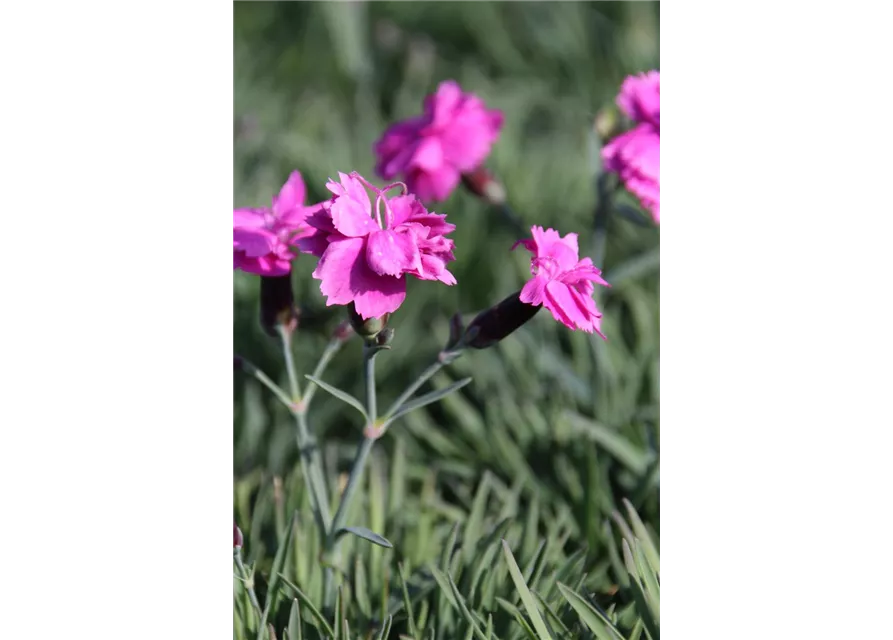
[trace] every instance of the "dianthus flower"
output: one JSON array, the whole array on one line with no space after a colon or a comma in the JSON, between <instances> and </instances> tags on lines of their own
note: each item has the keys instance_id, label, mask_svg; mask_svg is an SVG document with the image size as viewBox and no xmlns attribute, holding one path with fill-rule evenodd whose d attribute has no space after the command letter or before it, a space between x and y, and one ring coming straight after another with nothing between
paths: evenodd
<instances>
[{"instance_id":1,"label":"dianthus flower","mask_svg":"<svg viewBox=\"0 0 893 640\"><path fill-rule=\"evenodd\" d=\"M617 173L627 189L637 197L641 203L651 214L655 222L659 224L660 210L660 71L651 71L640 75L628 77L622 85L616 103L626 115L637 123L634 128L612 139L602 150L602 156L607 170Z\"/></svg>"},{"instance_id":2,"label":"dianthus flower","mask_svg":"<svg viewBox=\"0 0 893 640\"><path fill-rule=\"evenodd\" d=\"M406 186L400 182L378 189L355 172L349 175L339 173L340 183L330 180L326 186L335 196L305 220L313 231L297 241L301 251L319 256L320 260L312 275L321 282L320 290L327 299L327 306L354 304L356 311L363 319L378 318L397 309L406 297L406 274L424 280L438 280L448 285L457 283L454 277L445 267L453 259L453 241L444 237L456 228L445 220L446 216L429 212L415 196L406 192ZM386 192L399 186L403 193L389 198ZM374 207L367 191L367 186L375 195Z\"/></svg>"},{"instance_id":3,"label":"dianthus flower","mask_svg":"<svg viewBox=\"0 0 893 640\"><path fill-rule=\"evenodd\" d=\"M556 230L533 226L531 230L532 239L519 240L513 247L522 246L532 253L531 272L534 277L525 284L520 293L520 301L530 305L542 305L551 312L555 319L572 329L579 329L589 333L594 331L604 338L600 329L602 316L593 298L594 284L610 286L601 276L601 272L588 257L580 259L577 234L569 233L562 238Z\"/></svg>"},{"instance_id":4,"label":"dianthus flower","mask_svg":"<svg viewBox=\"0 0 893 640\"><path fill-rule=\"evenodd\" d=\"M304 207L305 187L300 171L293 171L277 196L273 196L271 208L250 208L234 209L234 268L263 276L282 276L290 273L291 262L295 257L291 249L295 239L310 232L305 223L306 216L318 209L319 205Z\"/></svg>"},{"instance_id":5,"label":"dianthus flower","mask_svg":"<svg viewBox=\"0 0 893 640\"><path fill-rule=\"evenodd\" d=\"M503 116L500 111L487 109L482 100L470 93L464 93L454 80L441 82L435 94L425 97L423 115L393 124L374 145L374 151L378 158L376 173L386 181L402 175L409 190L425 201L445 201L459 183L462 175L477 169L486 158L502 127Z\"/></svg>"}]
</instances>

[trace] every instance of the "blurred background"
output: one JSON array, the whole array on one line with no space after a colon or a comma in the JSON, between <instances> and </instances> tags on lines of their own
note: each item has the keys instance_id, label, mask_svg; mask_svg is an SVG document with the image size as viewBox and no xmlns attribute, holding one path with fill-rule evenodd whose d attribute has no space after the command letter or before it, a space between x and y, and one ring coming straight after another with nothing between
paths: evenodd
<instances>
[{"instance_id":1,"label":"blurred background","mask_svg":"<svg viewBox=\"0 0 893 640\"><path fill-rule=\"evenodd\" d=\"M505 114L505 126L485 165L504 183L512 208L524 222L580 234L581 255L592 255L598 144L592 133L596 112L613 102L624 76L659 67L659 4L655 2L369 2L234 3L234 207L267 206L292 170L302 171L311 203L327 198L326 178L354 169L375 182L372 146L390 122L420 113L422 100L443 80L453 79ZM659 231L615 216L609 222L602 269L612 286L600 299L607 339L568 330L544 312L493 349L466 354L424 388L439 387L469 375L474 381L444 402L405 416L375 448L376 463L390 502L383 514L381 532L395 543L394 558L418 565L437 553L453 522L467 518L483 483L488 487L482 518L489 523L510 512L542 536L565 534L555 559L586 550L593 589L618 582L605 555L610 546L604 524L625 497L631 501L654 536L659 533ZM453 287L409 279L407 300L390 321L396 332L392 350L377 358L381 407L395 398L444 346L452 313L474 314L519 289L529 276L529 253L508 251L518 236L494 210L461 188L433 209L455 224L456 261L448 266L460 283ZM253 562L269 554L280 534L274 519L276 508L304 508L293 422L268 391L238 372L234 378L234 445L235 517L246 532ZM294 287L304 316L295 347L300 373L310 373L345 309L327 306L310 274L317 260L307 255L294 263ZM234 271L234 350L285 384L279 346L258 327L258 277ZM314 399L311 427L329 443L323 454L333 488L352 459L361 428L355 412L321 392ZM359 340L342 348L324 378L362 398ZM431 546L414 541L419 521L426 518ZM389 486L398 463L401 489Z\"/></svg>"}]
</instances>

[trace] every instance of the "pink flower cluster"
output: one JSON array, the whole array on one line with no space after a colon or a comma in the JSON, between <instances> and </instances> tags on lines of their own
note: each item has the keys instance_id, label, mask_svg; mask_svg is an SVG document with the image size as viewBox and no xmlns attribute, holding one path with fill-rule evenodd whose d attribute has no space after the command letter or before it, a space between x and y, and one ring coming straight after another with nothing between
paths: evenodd
<instances>
[{"instance_id":1,"label":"pink flower cluster","mask_svg":"<svg viewBox=\"0 0 893 640\"><path fill-rule=\"evenodd\" d=\"M637 123L635 127L613 139L604 147L602 154L606 169L617 173L629 191L638 197L643 206L651 213L655 223L659 224L660 212L660 71L651 71L640 75L628 77L622 85L617 101L618 106L626 115Z\"/></svg>"},{"instance_id":2,"label":"pink flower cluster","mask_svg":"<svg viewBox=\"0 0 893 640\"><path fill-rule=\"evenodd\" d=\"M533 226L531 230L532 239L519 240L512 248L521 245L533 254L531 261L531 271L533 278L527 282L521 291L520 301L532 305L542 305L551 312L555 319L571 329L578 329L590 333L595 332L604 338L601 328L601 314L593 298L594 284L610 286L601 276L601 272L588 257L580 259L577 234L569 233L562 238L556 230Z\"/></svg>"},{"instance_id":3,"label":"pink flower cluster","mask_svg":"<svg viewBox=\"0 0 893 640\"><path fill-rule=\"evenodd\" d=\"M306 190L300 172L294 171L268 208L234 209L234 268L267 277L288 275L296 249L319 258L313 274L328 305L351 305L364 320L379 318L397 310L406 297L406 277L457 284L446 264L454 260L454 241L446 237L456 229L443 214L429 212L420 199L445 199L464 173L476 170L489 152L502 124L502 113L487 110L478 98L462 92L457 83L444 81L435 94L426 99L424 116L393 125L376 145L379 173L389 179L402 172L409 183L395 182L379 189L357 173L339 173L339 181L328 180L327 189L334 195L324 202L305 207ZM517 298L522 304L546 307L558 321L570 328L601 334L601 316L593 298L594 284L609 286L589 258L580 259L576 233L561 236L556 230L532 226L532 238L516 242L532 253L531 277ZM656 74L626 80L618 102L629 115L641 122L635 129L613 140L604 150L607 166L620 173L628 187L659 215L659 78Z\"/></svg>"},{"instance_id":4,"label":"pink flower cluster","mask_svg":"<svg viewBox=\"0 0 893 640\"><path fill-rule=\"evenodd\" d=\"M425 201L445 201L459 183L462 174L475 170L486 158L502 127L503 117L501 111L489 110L477 96L464 93L455 81L445 81L439 85L436 93L425 98L423 115L393 124L373 147L378 159L376 172L382 179L389 180L402 175L409 190Z\"/></svg>"}]
</instances>

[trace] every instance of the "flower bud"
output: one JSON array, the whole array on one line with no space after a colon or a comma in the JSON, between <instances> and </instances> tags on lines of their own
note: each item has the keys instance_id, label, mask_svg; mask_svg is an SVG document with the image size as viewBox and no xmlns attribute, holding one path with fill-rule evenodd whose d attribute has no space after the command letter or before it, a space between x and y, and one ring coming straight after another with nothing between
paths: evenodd
<instances>
[{"instance_id":1,"label":"flower bud","mask_svg":"<svg viewBox=\"0 0 893 640\"><path fill-rule=\"evenodd\" d=\"M448 351L457 345L464 333L464 326L462 320L462 315L459 313L455 313L450 320L450 331L448 340L444 350Z\"/></svg>"},{"instance_id":2,"label":"flower bud","mask_svg":"<svg viewBox=\"0 0 893 640\"><path fill-rule=\"evenodd\" d=\"M372 340L386 327L390 314L387 313L378 318L364 319L356 310L354 303L352 301L348 306L348 316L351 324L355 331L366 340Z\"/></svg>"},{"instance_id":3,"label":"flower bud","mask_svg":"<svg viewBox=\"0 0 893 640\"><path fill-rule=\"evenodd\" d=\"M541 305L530 305L520 301L520 290L494 306L478 314L466 329L463 340L466 346L477 349L487 348L498 342L526 323L541 309Z\"/></svg>"},{"instance_id":4,"label":"flower bud","mask_svg":"<svg viewBox=\"0 0 893 640\"><path fill-rule=\"evenodd\" d=\"M243 538L242 533L239 528L234 521L234 549L240 549L243 545Z\"/></svg>"},{"instance_id":5,"label":"flower bud","mask_svg":"<svg viewBox=\"0 0 893 640\"><path fill-rule=\"evenodd\" d=\"M342 342L346 342L355 333L350 321L348 320L344 320L336 327L332 334L332 339L341 341Z\"/></svg>"},{"instance_id":6,"label":"flower bud","mask_svg":"<svg viewBox=\"0 0 893 640\"><path fill-rule=\"evenodd\" d=\"M294 302L294 297L291 282L291 273L281 276L261 276L260 303L260 314L261 326L267 334L274 337L278 336L277 325L281 325L290 331L294 331L297 327L299 316L299 312Z\"/></svg>"},{"instance_id":7,"label":"flower bud","mask_svg":"<svg viewBox=\"0 0 893 640\"><path fill-rule=\"evenodd\" d=\"M469 173L462 174L462 181L464 185L468 190L488 204L492 206L500 206L506 202L506 192L504 186L484 167L482 166Z\"/></svg>"}]
</instances>

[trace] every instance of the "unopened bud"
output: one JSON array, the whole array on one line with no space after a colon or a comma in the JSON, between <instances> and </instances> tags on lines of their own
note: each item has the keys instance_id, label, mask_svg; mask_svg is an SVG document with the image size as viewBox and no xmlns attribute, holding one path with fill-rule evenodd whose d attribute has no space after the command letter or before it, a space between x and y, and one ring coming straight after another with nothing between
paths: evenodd
<instances>
[{"instance_id":1,"label":"unopened bud","mask_svg":"<svg viewBox=\"0 0 893 640\"><path fill-rule=\"evenodd\" d=\"M364 319L356 310L354 303L348 304L348 316L351 324L357 334L368 340L375 338L375 337L386 328L390 313L377 318Z\"/></svg>"},{"instance_id":2,"label":"unopened bud","mask_svg":"<svg viewBox=\"0 0 893 640\"><path fill-rule=\"evenodd\" d=\"M494 306L478 314L465 330L465 344L471 348L480 349L488 348L506 337L528 321L541 309L541 305L534 306L520 301L520 290Z\"/></svg>"},{"instance_id":3,"label":"unopened bud","mask_svg":"<svg viewBox=\"0 0 893 640\"><path fill-rule=\"evenodd\" d=\"M462 174L462 181L465 187L472 193L490 205L495 206L500 206L506 202L506 191L504 187L485 167L482 166L469 173Z\"/></svg>"},{"instance_id":4,"label":"unopened bud","mask_svg":"<svg viewBox=\"0 0 893 640\"><path fill-rule=\"evenodd\" d=\"M243 545L243 538L242 533L239 528L234 521L234 549L240 549Z\"/></svg>"},{"instance_id":5,"label":"unopened bud","mask_svg":"<svg viewBox=\"0 0 893 640\"><path fill-rule=\"evenodd\" d=\"M455 313L450 320L450 331L448 341L445 347L445 350L449 350L456 346L463 335L464 331L464 326L462 321L462 317L460 313Z\"/></svg>"},{"instance_id":6,"label":"unopened bud","mask_svg":"<svg viewBox=\"0 0 893 640\"><path fill-rule=\"evenodd\" d=\"M344 320L336 327L332 334L332 339L343 342L347 341L355 333L350 321L348 320Z\"/></svg>"},{"instance_id":7,"label":"unopened bud","mask_svg":"<svg viewBox=\"0 0 893 640\"><path fill-rule=\"evenodd\" d=\"M294 296L291 284L291 273L281 276L261 276L260 305L260 317L262 327L267 334L274 337L278 336L277 325L280 325L293 332L297 327L299 316L299 312L294 303Z\"/></svg>"}]
</instances>

